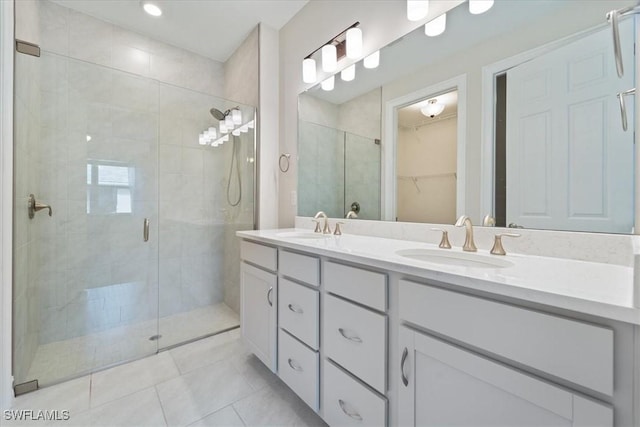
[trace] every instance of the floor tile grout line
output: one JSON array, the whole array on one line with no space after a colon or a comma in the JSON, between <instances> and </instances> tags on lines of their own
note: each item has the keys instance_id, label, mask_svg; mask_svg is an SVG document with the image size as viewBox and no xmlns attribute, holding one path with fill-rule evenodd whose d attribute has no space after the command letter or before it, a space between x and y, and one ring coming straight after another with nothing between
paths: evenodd
<instances>
[{"instance_id":1,"label":"floor tile grout line","mask_svg":"<svg viewBox=\"0 0 640 427\"><path fill-rule=\"evenodd\" d=\"M166 426L169 426L168 420L166 416L165 410L156 385L153 386L155 392L158 399L165 423Z\"/></svg>"},{"instance_id":2,"label":"floor tile grout line","mask_svg":"<svg viewBox=\"0 0 640 427\"><path fill-rule=\"evenodd\" d=\"M234 403L230 405L233 410L236 414L242 423L245 427L247 426L247 424L238 411L235 406L235 403Z\"/></svg>"}]
</instances>

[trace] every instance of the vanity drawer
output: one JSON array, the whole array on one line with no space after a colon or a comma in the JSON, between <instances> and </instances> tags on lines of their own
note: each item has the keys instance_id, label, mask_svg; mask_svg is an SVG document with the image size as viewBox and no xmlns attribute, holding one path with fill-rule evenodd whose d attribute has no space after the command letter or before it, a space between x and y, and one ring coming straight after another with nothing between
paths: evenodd
<instances>
[{"instance_id":1,"label":"vanity drawer","mask_svg":"<svg viewBox=\"0 0 640 427\"><path fill-rule=\"evenodd\" d=\"M323 339L325 354L343 367L380 392L385 394L386 386L386 365L387 351L386 347L387 325L387 320L385 316L355 305L332 296L326 295L324 313L330 314L323 317Z\"/></svg>"},{"instance_id":2,"label":"vanity drawer","mask_svg":"<svg viewBox=\"0 0 640 427\"><path fill-rule=\"evenodd\" d=\"M326 290L333 293L381 311L386 311L387 307L387 275L382 273L374 272L328 261L324 263L324 283Z\"/></svg>"},{"instance_id":3,"label":"vanity drawer","mask_svg":"<svg viewBox=\"0 0 640 427\"><path fill-rule=\"evenodd\" d=\"M243 240L241 242L241 258L246 261L274 272L277 270L277 249L275 248Z\"/></svg>"},{"instance_id":4,"label":"vanity drawer","mask_svg":"<svg viewBox=\"0 0 640 427\"><path fill-rule=\"evenodd\" d=\"M279 333L278 364L278 375L304 402L316 411L319 409L319 354L308 348L280 328Z\"/></svg>"},{"instance_id":5,"label":"vanity drawer","mask_svg":"<svg viewBox=\"0 0 640 427\"><path fill-rule=\"evenodd\" d=\"M319 346L319 292L295 283L281 277L279 284L278 308L280 327L284 329L317 351Z\"/></svg>"},{"instance_id":6,"label":"vanity drawer","mask_svg":"<svg viewBox=\"0 0 640 427\"><path fill-rule=\"evenodd\" d=\"M613 333L611 329L568 319L506 304L483 299L408 281L400 280L399 310L400 318L435 332L552 375L610 396L613 394Z\"/></svg>"},{"instance_id":7,"label":"vanity drawer","mask_svg":"<svg viewBox=\"0 0 640 427\"><path fill-rule=\"evenodd\" d=\"M387 400L354 379L330 362L326 361L323 374L323 403L324 419L330 426L386 426L387 414Z\"/></svg>"},{"instance_id":8,"label":"vanity drawer","mask_svg":"<svg viewBox=\"0 0 640 427\"><path fill-rule=\"evenodd\" d=\"M279 272L283 275L303 282L315 286L319 286L320 280L320 271L319 267L320 263L319 259L315 257L300 254L284 250L280 250L279 267Z\"/></svg>"}]
</instances>

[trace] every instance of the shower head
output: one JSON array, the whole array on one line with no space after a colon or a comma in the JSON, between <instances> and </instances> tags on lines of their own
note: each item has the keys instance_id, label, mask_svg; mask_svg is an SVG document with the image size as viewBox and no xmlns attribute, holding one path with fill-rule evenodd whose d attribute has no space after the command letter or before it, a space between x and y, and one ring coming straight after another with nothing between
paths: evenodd
<instances>
[{"instance_id":1,"label":"shower head","mask_svg":"<svg viewBox=\"0 0 640 427\"><path fill-rule=\"evenodd\" d=\"M223 112L215 108L211 108L210 111L211 115L216 119L220 121L220 120L224 120L226 116L229 112L229 110Z\"/></svg>"}]
</instances>

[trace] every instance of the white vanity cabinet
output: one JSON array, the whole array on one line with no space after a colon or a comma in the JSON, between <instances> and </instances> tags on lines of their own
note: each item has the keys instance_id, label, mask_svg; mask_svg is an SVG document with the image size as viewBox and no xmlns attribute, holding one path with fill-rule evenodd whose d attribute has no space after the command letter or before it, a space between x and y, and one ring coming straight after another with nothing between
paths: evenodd
<instances>
[{"instance_id":1,"label":"white vanity cabinet","mask_svg":"<svg viewBox=\"0 0 640 427\"><path fill-rule=\"evenodd\" d=\"M613 412L610 406L586 398L481 356L403 326L400 331L401 365L400 373L402 381L399 392L399 425L404 426L508 426L512 427L527 426L595 426L604 427L613 425Z\"/></svg>"},{"instance_id":2,"label":"white vanity cabinet","mask_svg":"<svg viewBox=\"0 0 640 427\"><path fill-rule=\"evenodd\" d=\"M602 394L613 395L613 330L544 313L405 280L399 280L399 319L415 326L400 326L398 350L400 354L399 423L404 426L476 425L533 426L613 426L613 410L610 406L506 364L530 368L541 375L567 380L579 387L587 387ZM419 332L418 327L435 335Z\"/></svg>"},{"instance_id":3,"label":"white vanity cabinet","mask_svg":"<svg viewBox=\"0 0 640 427\"><path fill-rule=\"evenodd\" d=\"M277 365L277 277L275 273L277 262L277 252L276 248L242 240L241 245L241 333L244 341L252 352L275 373Z\"/></svg>"},{"instance_id":4,"label":"white vanity cabinet","mask_svg":"<svg viewBox=\"0 0 640 427\"><path fill-rule=\"evenodd\" d=\"M445 280L447 276L382 259L377 261L345 252L346 238L311 244L281 241L268 232L243 232L242 251L242 335L250 349L331 426L574 426L621 427L640 425L637 374L640 370L640 328L636 325L590 313L480 289L483 280L467 277L460 283ZM263 233L272 238L252 240L254 233Z\"/></svg>"}]
</instances>

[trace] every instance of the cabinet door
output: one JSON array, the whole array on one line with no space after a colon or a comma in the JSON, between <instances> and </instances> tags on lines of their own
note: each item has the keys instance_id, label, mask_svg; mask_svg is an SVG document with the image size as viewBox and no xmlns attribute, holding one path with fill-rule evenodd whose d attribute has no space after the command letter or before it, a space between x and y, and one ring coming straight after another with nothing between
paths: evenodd
<instances>
[{"instance_id":1,"label":"cabinet door","mask_svg":"<svg viewBox=\"0 0 640 427\"><path fill-rule=\"evenodd\" d=\"M243 262L241 266L241 328L243 340L254 354L274 372L276 372L277 331L276 313L277 301L277 279L276 275L252 266Z\"/></svg>"},{"instance_id":2,"label":"cabinet door","mask_svg":"<svg viewBox=\"0 0 640 427\"><path fill-rule=\"evenodd\" d=\"M609 406L574 394L491 360L402 326L400 333L401 364L400 368L399 425L424 426L574 426L613 426L613 411Z\"/></svg>"}]
</instances>

